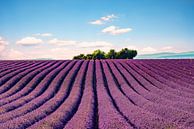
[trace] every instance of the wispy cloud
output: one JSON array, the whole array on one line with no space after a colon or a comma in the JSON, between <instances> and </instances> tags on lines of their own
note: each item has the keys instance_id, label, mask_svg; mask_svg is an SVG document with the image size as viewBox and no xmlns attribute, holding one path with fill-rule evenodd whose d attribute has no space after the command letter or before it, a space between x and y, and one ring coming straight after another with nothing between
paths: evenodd
<instances>
[{"instance_id":1,"label":"wispy cloud","mask_svg":"<svg viewBox=\"0 0 194 129\"><path fill-rule=\"evenodd\" d=\"M24 60L22 53L23 52L20 52L11 48L12 49L8 49L7 45L8 46L9 45L7 40L6 40L2 37L0 35L0 59L7 59L5 60L10 59L22 59L23 58Z\"/></svg>"},{"instance_id":2,"label":"wispy cloud","mask_svg":"<svg viewBox=\"0 0 194 129\"><path fill-rule=\"evenodd\" d=\"M7 50L6 53L6 59L12 59L10 60L19 59L25 59L24 54L20 51L13 49L9 49L11 50Z\"/></svg>"},{"instance_id":3,"label":"wispy cloud","mask_svg":"<svg viewBox=\"0 0 194 129\"><path fill-rule=\"evenodd\" d=\"M143 47L142 52L149 53L157 52L157 50L155 48L151 47L150 47L149 46L144 48Z\"/></svg>"},{"instance_id":4,"label":"wispy cloud","mask_svg":"<svg viewBox=\"0 0 194 129\"><path fill-rule=\"evenodd\" d=\"M8 42L2 37L0 37L0 52L2 52L8 44Z\"/></svg>"},{"instance_id":5,"label":"wispy cloud","mask_svg":"<svg viewBox=\"0 0 194 129\"><path fill-rule=\"evenodd\" d=\"M96 20L89 23L95 25L101 25L105 23L101 20Z\"/></svg>"},{"instance_id":6,"label":"wispy cloud","mask_svg":"<svg viewBox=\"0 0 194 129\"><path fill-rule=\"evenodd\" d=\"M90 24L97 25L101 25L113 20L114 19L118 17L113 14L110 15L108 15L100 18L100 19L89 22Z\"/></svg>"},{"instance_id":7,"label":"wispy cloud","mask_svg":"<svg viewBox=\"0 0 194 129\"><path fill-rule=\"evenodd\" d=\"M49 44L61 46L69 46L76 45L77 41L69 40L60 40L56 38L54 39L53 39L47 42L49 43Z\"/></svg>"},{"instance_id":8,"label":"wispy cloud","mask_svg":"<svg viewBox=\"0 0 194 129\"><path fill-rule=\"evenodd\" d=\"M33 35L35 36L48 37L52 37L54 35L51 33L38 33Z\"/></svg>"},{"instance_id":9,"label":"wispy cloud","mask_svg":"<svg viewBox=\"0 0 194 129\"><path fill-rule=\"evenodd\" d=\"M172 50L174 48L171 46L165 46L167 47L164 47L161 49L165 51L166 50Z\"/></svg>"},{"instance_id":10,"label":"wispy cloud","mask_svg":"<svg viewBox=\"0 0 194 129\"><path fill-rule=\"evenodd\" d=\"M4 45L8 44L6 40L2 37L0 35L0 45Z\"/></svg>"},{"instance_id":11,"label":"wispy cloud","mask_svg":"<svg viewBox=\"0 0 194 129\"><path fill-rule=\"evenodd\" d=\"M79 42L77 47L84 48L95 48L96 49L106 47L110 47L114 46L110 43L105 41L92 41L90 42Z\"/></svg>"},{"instance_id":12,"label":"wispy cloud","mask_svg":"<svg viewBox=\"0 0 194 129\"><path fill-rule=\"evenodd\" d=\"M137 50L138 52L138 54L143 54L156 53L161 51L161 50L148 46L143 47L131 45L126 47L129 49Z\"/></svg>"},{"instance_id":13,"label":"wispy cloud","mask_svg":"<svg viewBox=\"0 0 194 129\"><path fill-rule=\"evenodd\" d=\"M135 46L130 45L132 46L127 46L128 49L137 50L139 49Z\"/></svg>"},{"instance_id":14,"label":"wispy cloud","mask_svg":"<svg viewBox=\"0 0 194 129\"><path fill-rule=\"evenodd\" d=\"M112 35L118 35L130 32L131 30L132 32L132 28L122 28L114 26L110 26L102 30L103 33L106 33Z\"/></svg>"},{"instance_id":15,"label":"wispy cloud","mask_svg":"<svg viewBox=\"0 0 194 129\"><path fill-rule=\"evenodd\" d=\"M16 50L15 49L11 50L7 50L7 52L1 59L38 59L42 58L57 59L72 59L73 57L74 56L79 54L82 53L86 54L91 53L95 50L98 49L108 52L107 51L111 49L116 47L111 43L104 41L76 41L76 44L69 46L62 46L57 44L53 44L52 47L52 48L41 45L38 47L37 48L33 47L30 51L26 51ZM73 47L73 51L72 49ZM14 56L15 54L15 58Z\"/></svg>"},{"instance_id":16,"label":"wispy cloud","mask_svg":"<svg viewBox=\"0 0 194 129\"><path fill-rule=\"evenodd\" d=\"M42 39L39 39L35 37L25 37L17 41L16 42L17 45L27 46L31 46L38 45L42 43L43 43Z\"/></svg>"},{"instance_id":17,"label":"wispy cloud","mask_svg":"<svg viewBox=\"0 0 194 129\"><path fill-rule=\"evenodd\" d=\"M49 44L57 46L64 46L69 47L67 46L71 47L69 46L76 48L81 48L79 49L84 48L97 48L95 49L99 48L108 47L114 46L110 43L105 41L81 41L69 40L65 40L53 39L47 42L49 43Z\"/></svg>"}]
</instances>

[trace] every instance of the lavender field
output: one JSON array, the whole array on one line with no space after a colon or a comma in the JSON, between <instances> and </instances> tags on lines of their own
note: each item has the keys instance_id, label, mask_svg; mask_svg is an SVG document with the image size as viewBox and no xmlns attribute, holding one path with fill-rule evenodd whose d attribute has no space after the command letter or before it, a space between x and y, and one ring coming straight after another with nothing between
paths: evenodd
<instances>
[{"instance_id":1,"label":"lavender field","mask_svg":"<svg viewBox=\"0 0 194 129\"><path fill-rule=\"evenodd\" d=\"M79 60L27 61L0 61L0 129L23 129L25 128L34 129L98 129L96 128L105 129L178 129L194 128L194 60L185 59L167 60L94 60Z\"/></svg>"}]
</instances>

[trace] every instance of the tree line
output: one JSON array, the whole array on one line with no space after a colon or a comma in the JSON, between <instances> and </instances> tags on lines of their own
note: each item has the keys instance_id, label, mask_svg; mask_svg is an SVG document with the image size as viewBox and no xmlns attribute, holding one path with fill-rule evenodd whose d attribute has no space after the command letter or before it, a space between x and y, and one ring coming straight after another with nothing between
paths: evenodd
<instances>
[{"instance_id":1,"label":"tree line","mask_svg":"<svg viewBox=\"0 0 194 129\"><path fill-rule=\"evenodd\" d=\"M131 50L127 48L125 48L121 49L121 50L117 52L113 49L110 49L109 52L105 53L104 51L100 50L99 49L94 51L92 54L88 54L84 55L85 54L80 54L76 56L73 57L73 59L81 59L79 60L84 59L133 59L136 55L137 57L137 51L135 50Z\"/></svg>"}]
</instances>

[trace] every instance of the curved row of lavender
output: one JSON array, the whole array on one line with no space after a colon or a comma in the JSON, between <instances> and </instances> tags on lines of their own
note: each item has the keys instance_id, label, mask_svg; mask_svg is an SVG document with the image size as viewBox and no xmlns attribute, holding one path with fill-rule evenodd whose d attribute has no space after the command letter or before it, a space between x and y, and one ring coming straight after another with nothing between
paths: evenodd
<instances>
[{"instance_id":1,"label":"curved row of lavender","mask_svg":"<svg viewBox=\"0 0 194 129\"><path fill-rule=\"evenodd\" d=\"M181 60L166 60L88 60L84 60L32 61L0 61L0 129L23 129L27 128L32 129L93 129L153 129L177 129L194 128L194 60L189 59Z\"/></svg>"}]
</instances>

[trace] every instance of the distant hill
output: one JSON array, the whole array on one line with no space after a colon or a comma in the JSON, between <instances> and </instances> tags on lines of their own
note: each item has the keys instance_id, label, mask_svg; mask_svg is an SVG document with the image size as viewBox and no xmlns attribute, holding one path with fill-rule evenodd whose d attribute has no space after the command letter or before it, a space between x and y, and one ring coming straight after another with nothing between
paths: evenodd
<instances>
[{"instance_id":1,"label":"distant hill","mask_svg":"<svg viewBox=\"0 0 194 129\"><path fill-rule=\"evenodd\" d=\"M158 53L152 54L146 54L138 55L136 59L178 59L176 58L181 59L191 58L194 59L194 51L190 51L190 52L175 53L169 52Z\"/></svg>"}]
</instances>

